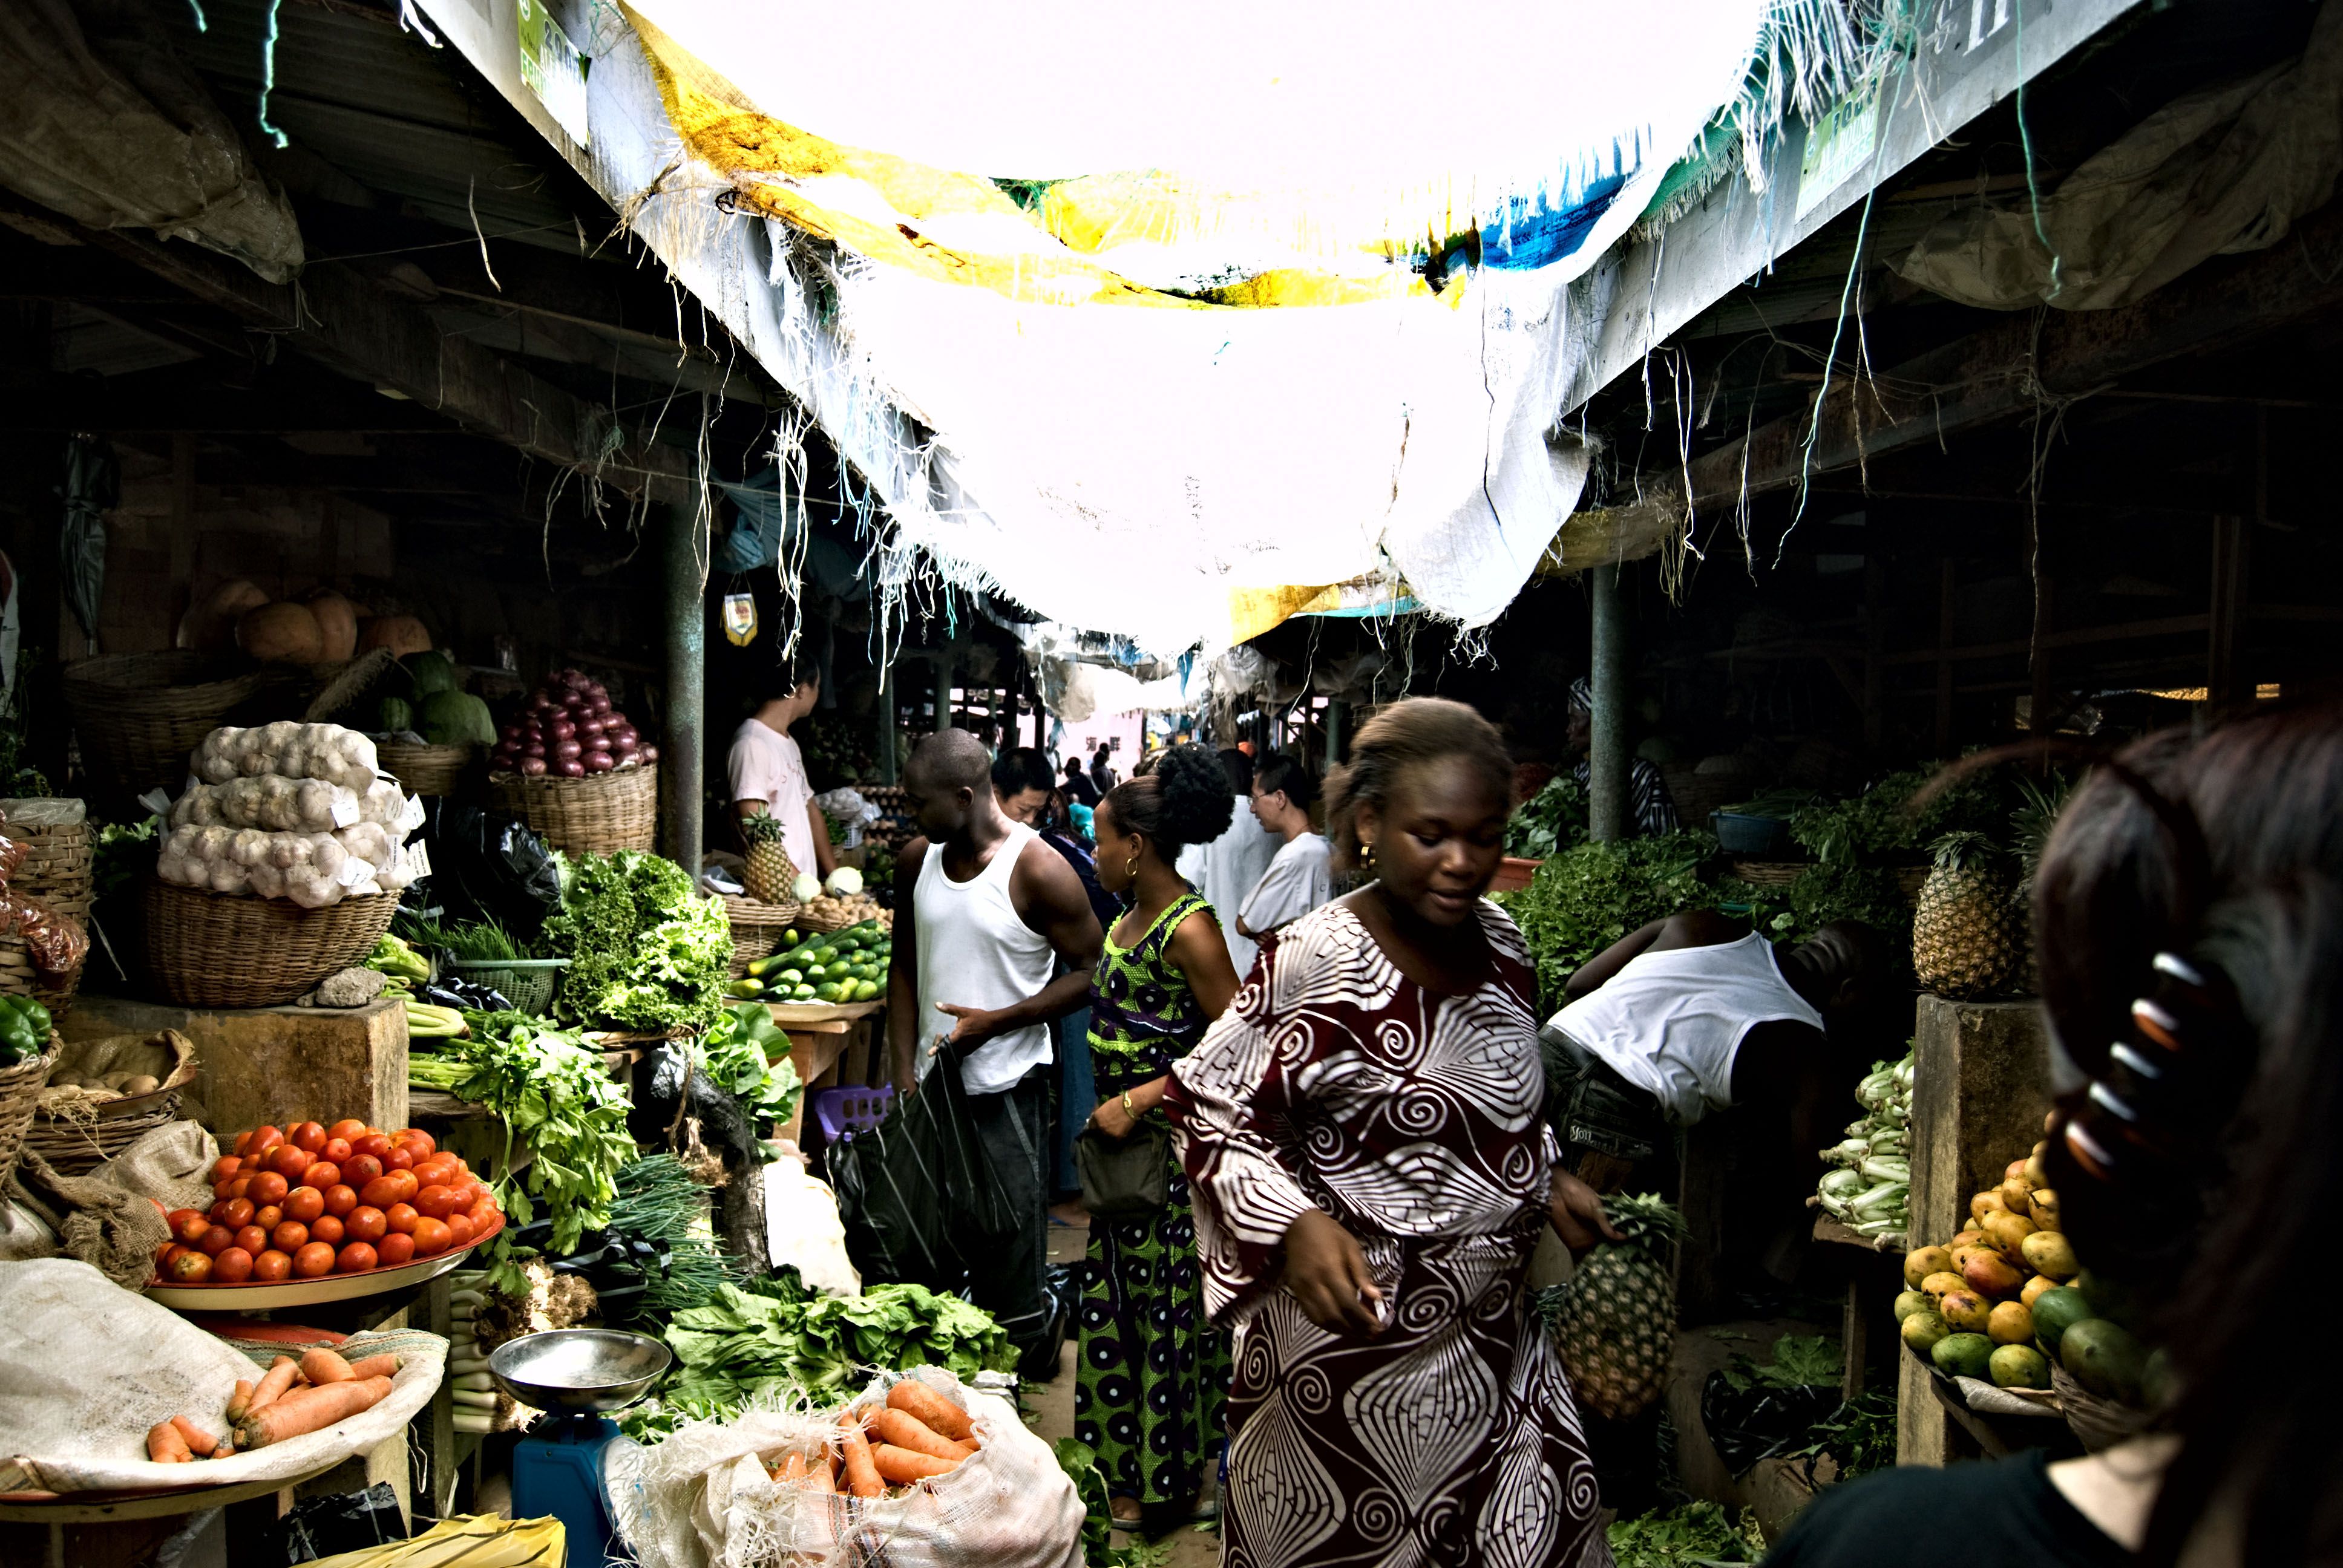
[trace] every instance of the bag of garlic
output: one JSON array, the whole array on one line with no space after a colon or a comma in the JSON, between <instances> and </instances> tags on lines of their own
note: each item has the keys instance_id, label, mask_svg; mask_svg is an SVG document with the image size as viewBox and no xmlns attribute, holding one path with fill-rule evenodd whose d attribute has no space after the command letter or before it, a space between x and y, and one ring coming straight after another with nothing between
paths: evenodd
<instances>
[{"instance_id":1,"label":"bag of garlic","mask_svg":"<svg viewBox=\"0 0 2343 1568\"><path fill-rule=\"evenodd\" d=\"M335 833L269 832L262 829L187 826L174 829L163 843L156 871L164 881L219 893L288 899L307 909L327 908L346 897L387 890L377 863L352 852ZM377 837L367 847L381 849L387 860L405 860Z\"/></svg>"},{"instance_id":2,"label":"bag of garlic","mask_svg":"<svg viewBox=\"0 0 2343 1568\"><path fill-rule=\"evenodd\" d=\"M361 821L361 798L348 787L317 779L297 779L270 775L234 779L220 784L195 783L171 806L168 826L221 826L310 833L333 831Z\"/></svg>"},{"instance_id":3,"label":"bag of garlic","mask_svg":"<svg viewBox=\"0 0 2343 1568\"><path fill-rule=\"evenodd\" d=\"M278 721L250 729L222 727L206 735L191 758L191 769L199 781L217 785L237 779L274 775L289 779L320 779L357 791L368 791L377 780L378 761L374 742L363 733L333 725Z\"/></svg>"}]
</instances>

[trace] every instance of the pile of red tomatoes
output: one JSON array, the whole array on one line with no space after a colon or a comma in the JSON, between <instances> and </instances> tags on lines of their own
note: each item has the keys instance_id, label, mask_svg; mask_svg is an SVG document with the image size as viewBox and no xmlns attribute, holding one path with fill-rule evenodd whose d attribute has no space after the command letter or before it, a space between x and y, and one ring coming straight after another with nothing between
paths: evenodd
<instances>
[{"instance_id":1,"label":"pile of red tomatoes","mask_svg":"<svg viewBox=\"0 0 2343 1568\"><path fill-rule=\"evenodd\" d=\"M207 1211L186 1209L166 1214L173 1238L157 1253L156 1281L170 1285L267 1283L395 1267L463 1248L492 1231L503 1217L492 1193L455 1154L437 1151L431 1136L414 1128L387 1132L353 1119L328 1125L306 1121L283 1130L268 1125L243 1133L210 1172L216 1201Z\"/></svg>"}]
</instances>

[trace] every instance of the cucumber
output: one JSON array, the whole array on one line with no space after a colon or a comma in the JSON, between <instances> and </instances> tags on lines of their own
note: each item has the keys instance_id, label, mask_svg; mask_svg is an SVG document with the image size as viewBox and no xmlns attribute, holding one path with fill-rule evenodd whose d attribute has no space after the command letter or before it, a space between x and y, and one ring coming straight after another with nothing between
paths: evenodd
<instances>
[{"instance_id":1,"label":"cucumber","mask_svg":"<svg viewBox=\"0 0 2343 1568\"><path fill-rule=\"evenodd\" d=\"M781 970L774 979L792 988L805 982L806 976L800 968L791 967Z\"/></svg>"},{"instance_id":2,"label":"cucumber","mask_svg":"<svg viewBox=\"0 0 2343 1568\"><path fill-rule=\"evenodd\" d=\"M835 1002L839 1000L839 986L833 982L826 982L815 987L815 998L824 1002Z\"/></svg>"},{"instance_id":3,"label":"cucumber","mask_svg":"<svg viewBox=\"0 0 2343 1568\"><path fill-rule=\"evenodd\" d=\"M726 990L728 995L740 999L754 999L763 995L765 988L760 980L753 978L745 978L727 984Z\"/></svg>"},{"instance_id":4,"label":"cucumber","mask_svg":"<svg viewBox=\"0 0 2343 1568\"><path fill-rule=\"evenodd\" d=\"M857 1002L870 1000L879 994L880 985L873 980L862 980L856 984L852 1000Z\"/></svg>"},{"instance_id":5,"label":"cucumber","mask_svg":"<svg viewBox=\"0 0 2343 1568\"><path fill-rule=\"evenodd\" d=\"M800 983L796 986L790 1000L801 1002L816 1000L816 988L808 984Z\"/></svg>"}]
</instances>

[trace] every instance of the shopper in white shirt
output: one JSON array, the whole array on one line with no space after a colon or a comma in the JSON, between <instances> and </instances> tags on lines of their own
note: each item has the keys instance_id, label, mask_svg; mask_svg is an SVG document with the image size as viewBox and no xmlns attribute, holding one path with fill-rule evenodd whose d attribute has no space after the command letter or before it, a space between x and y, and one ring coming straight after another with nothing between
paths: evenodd
<instances>
[{"instance_id":1,"label":"shopper in white shirt","mask_svg":"<svg viewBox=\"0 0 2343 1568\"><path fill-rule=\"evenodd\" d=\"M1244 806L1249 803L1252 782L1252 759L1242 750L1227 748L1217 754L1236 802L1228 828L1210 843L1187 846L1179 851L1175 869L1214 909L1232 964L1241 979L1252 970L1258 945L1237 931L1234 915L1268 869L1277 842Z\"/></svg>"},{"instance_id":2,"label":"shopper in white shirt","mask_svg":"<svg viewBox=\"0 0 2343 1568\"><path fill-rule=\"evenodd\" d=\"M1251 798L1252 815L1268 836L1282 841L1262 877L1242 905L1235 924L1242 938L1263 939L1332 899L1331 847L1324 836L1313 830L1310 811L1316 799L1316 782L1300 759L1274 753L1256 765Z\"/></svg>"},{"instance_id":3,"label":"shopper in white shirt","mask_svg":"<svg viewBox=\"0 0 2343 1568\"><path fill-rule=\"evenodd\" d=\"M799 673L779 672L770 694L735 733L728 759L728 781L737 819L769 814L781 823L784 848L797 870L827 879L836 864L826 821L816 806L800 750L789 729L814 708L820 691L819 675L809 668Z\"/></svg>"}]
</instances>

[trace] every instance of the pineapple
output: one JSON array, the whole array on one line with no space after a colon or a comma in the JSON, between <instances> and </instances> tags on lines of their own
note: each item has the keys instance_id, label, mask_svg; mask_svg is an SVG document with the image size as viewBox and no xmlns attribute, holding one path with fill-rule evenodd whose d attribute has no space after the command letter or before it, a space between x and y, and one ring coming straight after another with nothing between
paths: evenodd
<instances>
[{"instance_id":1,"label":"pineapple","mask_svg":"<svg viewBox=\"0 0 2343 1568\"><path fill-rule=\"evenodd\" d=\"M1922 889L1915 918L1913 959L1921 989L1951 1000L1980 1000L2006 992L2021 977L2025 961L2020 910L1997 853L1980 832L1946 833L1932 845L1935 863Z\"/></svg>"},{"instance_id":2,"label":"pineapple","mask_svg":"<svg viewBox=\"0 0 2343 1568\"><path fill-rule=\"evenodd\" d=\"M1547 1325L1582 1404L1609 1420L1631 1419L1659 1397L1670 1362L1675 1332L1675 1246L1686 1230L1681 1214L1657 1197L1648 1195L1608 1199L1605 1211L1624 1241L1599 1245L1578 1266L1567 1285L1541 1292L1535 1306Z\"/></svg>"},{"instance_id":3,"label":"pineapple","mask_svg":"<svg viewBox=\"0 0 2343 1568\"><path fill-rule=\"evenodd\" d=\"M761 813L742 819L740 827L748 844L743 880L749 896L769 904L790 903L792 887L798 873L784 846L782 825L768 814Z\"/></svg>"}]
</instances>

